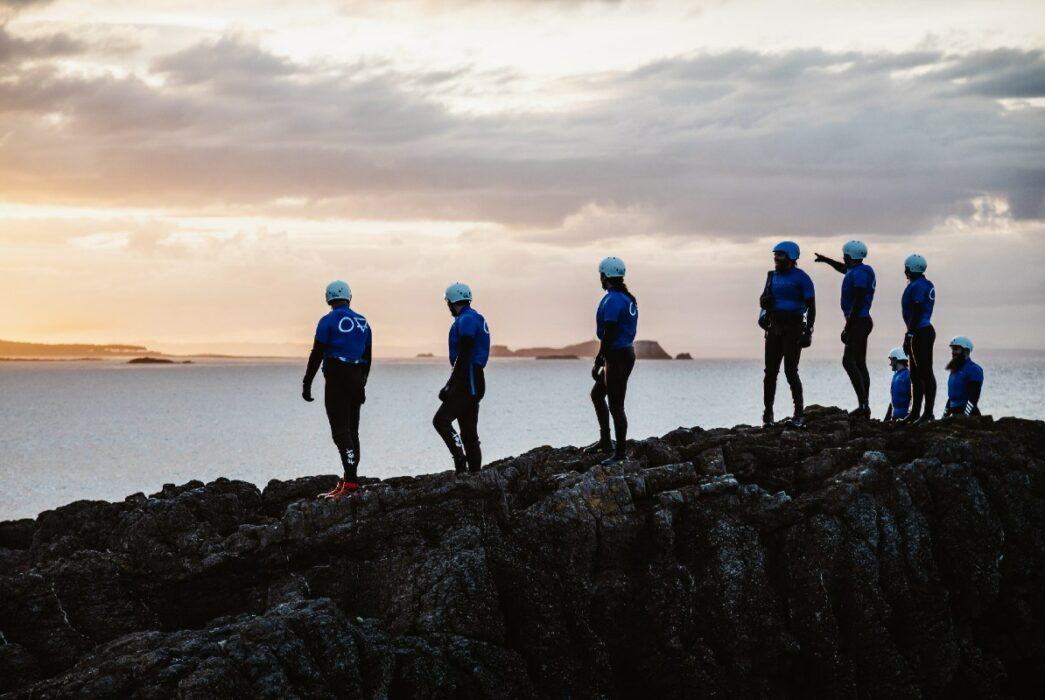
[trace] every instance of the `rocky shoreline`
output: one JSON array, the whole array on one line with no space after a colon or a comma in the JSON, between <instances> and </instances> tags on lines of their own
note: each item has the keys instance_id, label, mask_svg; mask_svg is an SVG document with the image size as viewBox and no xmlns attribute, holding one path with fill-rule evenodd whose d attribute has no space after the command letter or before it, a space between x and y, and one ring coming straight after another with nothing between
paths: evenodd
<instances>
[{"instance_id":1,"label":"rocky shoreline","mask_svg":"<svg viewBox=\"0 0 1045 700\"><path fill-rule=\"evenodd\" d=\"M575 448L541 447L458 480L442 474L369 481L357 496L337 503L314 499L337 480L334 475L270 482L263 490L239 481L192 482L115 503L79 501L28 520L0 523L0 698L117 697L261 698L480 697L1033 697L1045 686L1045 422L1013 419L961 418L917 429L849 420L841 410L812 407L808 429L683 429L632 444L633 463L605 469Z\"/></svg>"}]
</instances>

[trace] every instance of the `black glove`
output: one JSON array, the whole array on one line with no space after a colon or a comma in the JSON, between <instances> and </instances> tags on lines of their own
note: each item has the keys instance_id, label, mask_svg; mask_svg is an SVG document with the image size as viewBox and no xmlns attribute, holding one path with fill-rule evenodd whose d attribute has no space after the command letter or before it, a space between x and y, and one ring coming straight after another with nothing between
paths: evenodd
<instances>
[{"instance_id":1,"label":"black glove","mask_svg":"<svg viewBox=\"0 0 1045 700\"><path fill-rule=\"evenodd\" d=\"M841 341L843 344L847 344L848 334L848 329L843 329L840 336Z\"/></svg>"},{"instance_id":2,"label":"black glove","mask_svg":"<svg viewBox=\"0 0 1045 700\"><path fill-rule=\"evenodd\" d=\"M902 346L902 348L907 356L910 358L912 352L913 334L907 333L905 336Z\"/></svg>"},{"instance_id":3,"label":"black glove","mask_svg":"<svg viewBox=\"0 0 1045 700\"><path fill-rule=\"evenodd\" d=\"M760 296L759 300L760 308L767 310L767 311L772 310L773 306L773 296L768 290Z\"/></svg>"},{"instance_id":4,"label":"black glove","mask_svg":"<svg viewBox=\"0 0 1045 700\"><path fill-rule=\"evenodd\" d=\"M805 330L802 335L800 343L801 348L809 348L812 343L812 339L813 329L810 327Z\"/></svg>"},{"instance_id":5,"label":"black glove","mask_svg":"<svg viewBox=\"0 0 1045 700\"><path fill-rule=\"evenodd\" d=\"M602 367L597 364L592 367L591 374L593 380L597 382L602 382Z\"/></svg>"},{"instance_id":6,"label":"black glove","mask_svg":"<svg viewBox=\"0 0 1045 700\"><path fill-rule=\"evenodd\" d=\"M311 394L311 388L308 384L303 384L302 397L305 401L310 402L315 401Z\"/></svg>"},{"instance_id":7,"label":"black glove","mask_svg":"<svg viewBox=\"0 0 1045 700\"><path fill-rule=\"evenodd\" d=\"M438 397L440 401L446 401L450 391L449 383L439 390Z\"/></svg>"},{"instance_id":8,"label":"black glove","mask_svg":"<svg viewBox=\"0 0 1045 700\"><path fill-rule=\"evenodd\" d=\"M814 253L814 262L827 262L828 260L826 257L818 253Z\"/></svg>"}]
</instances>

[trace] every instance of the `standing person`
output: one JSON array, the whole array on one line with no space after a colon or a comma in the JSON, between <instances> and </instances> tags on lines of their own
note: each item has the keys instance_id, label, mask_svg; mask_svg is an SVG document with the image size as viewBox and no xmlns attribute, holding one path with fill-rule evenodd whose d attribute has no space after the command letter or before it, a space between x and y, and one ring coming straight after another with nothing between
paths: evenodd
<instances>
[{"instance_id":1,"label":"standing person","mask_svg":"<svg viewBox=\"0 0 1045 700\"><path fill-rule=\"evenodd\" d=\"M302 398L309 402L313 401L311 390L313 379L322 364L325 381L325 405L333 440L340 455L344 476L332 491L320 495L327 498L338 498L350 495L358 490L357 471L360 458L359 425L361 405L365 402L365 388L371 367L372 351L372 331L366 318L350 308L353 293L346 282L338 280L330 283L326 289L326 300L331 309L318 323L313 348L310 354L303 382Z\"/></svg>"},{"instance_id":2,"label":"standing person","mask_svg":"<svg viewBox=\"0 0 1045 700\"><path fill-rule=\"evenodd\" d=\"M951 373L948 382L948 400L944 416L963 415L980 415L979 403L984 377L983 368L973 361L970 356L973 349L973 343L967 336L955 336L949 344L953 356L946 368Z\"/></svg>"},{"instance_id":3,"label":"standing person","mask_svg":"<svg viewBox=\"0 0 1045 700\"><path fill-rule=\"evenodd\" d=\"M936 298L935 287L925 276L927 261L922 255L912 254L905 259L905 276L909 280L901 299L902 315L906 328L904 349L910 358L910 371L913 390L913 406L907 420L916 424L926 423L935 419L934 412L937 385L933 370L933 351L936 335L931 319ZM923 397L925 409L922 413Z\"/></svg>"},{"instance_id":4,"label":"standing person","mask_svg":"<svg viewBox=\"0 0 1045 700\"><path fill-rule=\"evenodd\" d=\"M909 407L911 403L912 385L911 373L908 367L908 357L902 348L897 347L890 351L888 357L893 374L890 393L891 399L885 418L887 422L904 420L909 414Z\"/></svg>"},{"instance_id":5,"label":"standing person","mask_svg":"<svg viewBox=\"0 0 1045 700\"><path fill-rule=\"evenodd\" d=\"M625 263L618 257L607 257L599 264L600 282L606 292L597 309L596 318L596 332L600 345L591 373L595 383L590 394L595 410L600 430L599 441L583 449L587 453L614 451L602 464L615 464L626 460L627 419L624 406L628 380L635 363L634 341L637 331L637 300L624 283ZM609 422L612 415L616 442L611 441Z\"/></svg>"},{"instance_id":6,"label":"standing person","mask_svg":"<svg viewBox=\"0 0 1045 700\"><path fill-rule=\"evenodd\" d=\"M816 315L814 285L808 274L796 266L801 252L799 246L791 241L782 241L773 248L774 271L770 273L765 290L760 300L761 307L767 311L769 325L765 333L765 361L763 426L773 425L775 393L781 360L784 364L785 376L790 388L794 405L794 414L790 422L796 427L805 427L803 390L798 367L802 348L810 346Z\"/></svg>"},{"instance_id":7,"label":"standing person","mask_svg":"<svg viewBox=\"0 0 1045 700\"><path fill-rule=\"evenodd\" d=\"M870 418L869 395L870 379L866 361L868 338L874 326L870 313L876 285L874 269L864 263L868 250L863 242L854 239L843 246L843 263L815 253L815 262L826 263L844 275L841 291L841 306L845 319L845 325L840 337L844 347L843 364L858 400L858 407L849 413L851 417Z\"/></svg>"},{"instance_id":8,"label":"standing person","mask_svg":"<svg viewBox=\"0 0 1045 700\"><path fill-rule=\"evenodd\" d=\"M454 319L449 332L449 360L452 367L451 376L438 395L442 403L433 418L433 425L446 444L454 461L455 474L477 473L481 470L482 458L477 428L480 403L485 393L484 369L488 361L490 350L490 331L484 317L471 307L472 292L468 285L458 282L447 287L444 298ZM458 422L460 434L454 431L453 420Z\"/></svg>"}]
</instances>

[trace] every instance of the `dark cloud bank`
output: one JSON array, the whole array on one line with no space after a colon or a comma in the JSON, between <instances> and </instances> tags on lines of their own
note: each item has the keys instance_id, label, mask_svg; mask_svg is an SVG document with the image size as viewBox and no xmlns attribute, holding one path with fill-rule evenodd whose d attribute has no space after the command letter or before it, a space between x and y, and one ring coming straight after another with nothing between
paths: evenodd
<instances>
[{"instance_id":1,"label":"dark cloud bank","mask_svg":"<svg viewBox=\"0 0 1045 700\"><path fill-rule=\"evenodd\" d=\"M584 94L583 108L544 110L548 95L534 95L532 110L480 116L449 111L443 98L468 90L469 80L509 92L517 86L512 75L485 76L466 70L407 76L386 66L315 67L296 64L234 37L203 43L159 60L152 68L166 83L156 88L136 78L86 78L65 76L39 58L82 48L64 36L28 42L0 32L0 61L11 78L0 82L0 135L7 134L0 163L0 187L12 193L46 190L84 201L146 205L260 205L280 196L333 201L347 213L381 217L410 216L495 221L515 228L550 227L589 204L646 211L660 232L746 237L768 233L818 235L856 233L902 234L923 229L941 217L963 213L971 197L988 194L1005 197L1016 219L1042 219L1045 182L1045 109L1005 109L998 101L1045 97L1045 58L1041 51L999 50L956 55L925 51L891 54L794 51L772 54L739 51L665 59L630 72L581 76L562 81L561 89ZM62 114L58 127L40 117Z\"/></svg>"}]
</instances>

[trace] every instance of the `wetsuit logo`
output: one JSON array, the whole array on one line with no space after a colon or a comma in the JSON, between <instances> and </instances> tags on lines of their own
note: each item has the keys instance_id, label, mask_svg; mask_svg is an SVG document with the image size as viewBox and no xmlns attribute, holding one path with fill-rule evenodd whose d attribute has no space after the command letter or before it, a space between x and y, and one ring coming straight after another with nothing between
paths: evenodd
<instances>
[{"instance_id":1,"label":"wetsuit logo","mask_svg":"<svg viewBox=\"0 0 1045 700\"><path fill-rule=\"evenodd\" d=\"M357 328L365 332L367 329L367 320L362 317L355 319L347 315L345 318L338 322L338 330L344 333L350 333ZM348 328L345 327L347 321Z\"/></svg>"},{"instance_id":2,"label":"wetsuit logo","mask_svg":"<svg viewBox=\"0 0 1045 700\"><path fill-rule=\"evenodd\" d=\"M632 317L638 316L637 315L637 310L636 306L634 302L631 302L629 308L629 312Z\"/></svg>"},{"instance_id":3,"label":"wetsuit logo","mask_svg":"<svg viewBox=\"0 0 1045 700\"><path fill-rule=\"evenodd\" d=\"M929 292L928 297L931 301L935 301L936 298L935 287L931 288Z\"/></svg>"},{"instance_id":4,"label":"wetsuit logo","mask_svg":"<svg viewBox=\"0 0 1045 700\"><path fill-rule=\"evenodd\" d=\"M488 335L490 334L490 330L489 329L488 324L484 319L483 331Z\"/></svg>"}]
</instances>

